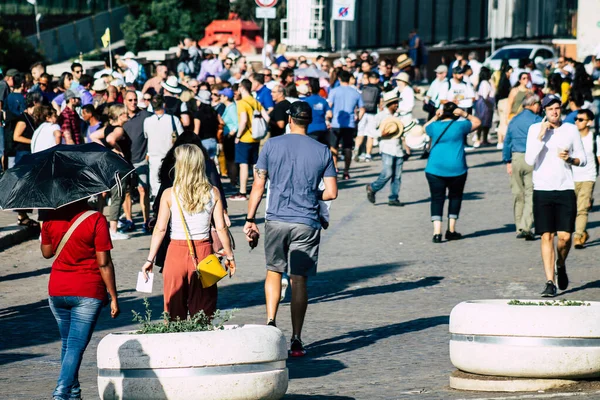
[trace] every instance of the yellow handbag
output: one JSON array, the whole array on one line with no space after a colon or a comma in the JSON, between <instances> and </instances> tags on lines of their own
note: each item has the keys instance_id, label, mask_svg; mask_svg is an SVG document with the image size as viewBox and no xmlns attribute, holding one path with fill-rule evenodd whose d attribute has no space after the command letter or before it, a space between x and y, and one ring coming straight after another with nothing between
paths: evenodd
<instances>
[{"instance_id":1,"label":"yellow handbag","mask_svg":"<svg viewBox=\"0 0 600 400\"><path fill-rule=\"evenodd\" d=\"M177 194L174 194L180 214L190 254L196 265L196 270L200 279L203 288L207 288L213 286L227 275L227 270L222 265L218 257L214 254L209 255L199 262L198 261L189 233L180 202Z\"/></svg>"}]
</instances>

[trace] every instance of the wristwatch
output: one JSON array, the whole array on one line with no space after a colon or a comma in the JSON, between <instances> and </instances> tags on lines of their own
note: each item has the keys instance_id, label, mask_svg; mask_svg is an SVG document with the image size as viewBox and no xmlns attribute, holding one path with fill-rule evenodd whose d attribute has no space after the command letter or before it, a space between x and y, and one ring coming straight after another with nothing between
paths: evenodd
<instances>
[{"instance_id":1,"label":"wristwatch","mask_svg":"<svg viewBox=\"0 0 600 400\"><path fill-rule=\"evenodd\" d=\"M566 161L568 164L573 164L574 160L572 157L568 157Z\"/></svg>"},{"instance_id":2,"label":"wristwatch","mask_svg":"<svg viewBox=\"0 0 600 400\"><path fill-rule=\"evenodd\" d=\"M255 218L250 218L246 217L246 222L253 223L255 223Z\"/></svg>"}]
</instances>

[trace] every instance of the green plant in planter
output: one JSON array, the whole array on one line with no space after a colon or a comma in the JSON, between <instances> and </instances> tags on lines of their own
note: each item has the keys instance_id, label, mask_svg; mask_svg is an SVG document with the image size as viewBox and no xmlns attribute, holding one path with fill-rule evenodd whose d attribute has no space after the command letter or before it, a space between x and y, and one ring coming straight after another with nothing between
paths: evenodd
<instances>
[{"instance_id":1,"label":"green plant in planter","mask_svg":"<svg viewBox=\"0 0 600 400\"><path fill-rule=\"evenodd\" d=\"M233 318L234 314L237 310L222 312L217 309L212 317L207 316L202 310L190 318L185 320L177 319L172 321L168 312L162 312L162 321L152 322L152 312L149 301L146 297L143 301L146 311L142 314L132 310L133 316L133 321L139 323L141 329L135 332L135 334L170 333L187 332L195 332L220 330L224 329L224 324Z\"/></svg>"},{"instance_id":2,"label":"green plant in planter","mask_svg":"<svg viewBox=\"0 0 600 400\"><path fill-rule=\"evenodd\" d=\"M532 302L531 301L525 302L516 299L508 302L508 305L529 306L591 306L591 304L589 303L579 301L565 300L566 299L548 301Z\"/></svg>"}]
</instances>

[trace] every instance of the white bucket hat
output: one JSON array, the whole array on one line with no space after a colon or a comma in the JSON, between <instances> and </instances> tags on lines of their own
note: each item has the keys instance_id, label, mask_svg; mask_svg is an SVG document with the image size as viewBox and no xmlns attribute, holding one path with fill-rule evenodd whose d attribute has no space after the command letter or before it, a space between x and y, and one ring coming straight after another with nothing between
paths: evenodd
<instances>
[{"instance_id":1,"label":"white bucket hat","mask_svg":"<svg viewBox=\"0 0 600 400\"><path fill-rule=\"evenodd\" d=\"M179 86L179 84L176 76L169 76L166 81L167 82L162 82L161 84L163 88L171 93L178 94L182 92L182 90Z\"/></svg>"}]
</instances>

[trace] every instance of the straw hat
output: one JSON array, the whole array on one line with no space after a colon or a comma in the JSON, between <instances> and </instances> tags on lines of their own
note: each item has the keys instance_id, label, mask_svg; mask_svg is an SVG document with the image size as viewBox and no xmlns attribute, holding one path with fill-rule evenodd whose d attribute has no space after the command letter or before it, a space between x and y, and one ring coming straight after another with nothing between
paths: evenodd
<instances>
[{"instance_id":1,"label":"straw hat","mask_svg":"<svg viewBox=\"0 0 600 400\"><path fill-rule=\"evenodd\" d=\"M396 139L402 136L404 130L404 126L399 118L391 116L383 120L379 126L379 130L381 133L381 138L385 140L392 139Z\"/></svg>"},{"instance_id":2,"label":"straw hat","mask_svg":"<svg viewBox=\"0 0 600 400\"><path fill-rule=\"evenodd\" d=\"M404 139L406 144L410 149L417 150L423 149L429 140L429 136L425 132L422 126L418 124L418 120L412 120L410 123L406 124L404 131Z\"/></svg>"},{"instance_id":3,"label":"straw hat","mask_svg":"<svg viewBox=\"0 0 600 400\"><path fill-rule=\"evenodd\" d=\"M410 84L410 78L407 72L401 72L395 76L394 79L395 80L405 82L406 84Z\"/></svg>"},{"instance_id":4,"label":"straw hat","mask_svg":"<svg viewBox=\"0 0 600 400\"><path fill-rule=\"evenodd\" d=\"M391 103L400 101L399 100L399 96L397 91L395 90L391 90L393 91L385 92L383 94L383 105L386 106L390 104Z\"/></svg>"},{"instance_id":5,"label":"straw hat","mask_svg":"<svg viewBox=\"0 0 600 400\"><path fill-rule=\"evenodd\" d=\"M99 78L95 80L93 86L92 85L92 90L96 92L105 91L108 89L108 85L103 78Z\"/></svg>"},{"instance_id":6,"label":"straw hat","mask_svg":"<svg viewBox=\"0 0 600 400\"><path fill-rule=\"evenodd\" d=\"M402 69L412 65L413 64L413 60L406 54L402 54L397 57L397 67L400 69Z\"/></svg>"}]
</instances>

